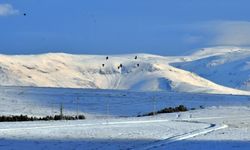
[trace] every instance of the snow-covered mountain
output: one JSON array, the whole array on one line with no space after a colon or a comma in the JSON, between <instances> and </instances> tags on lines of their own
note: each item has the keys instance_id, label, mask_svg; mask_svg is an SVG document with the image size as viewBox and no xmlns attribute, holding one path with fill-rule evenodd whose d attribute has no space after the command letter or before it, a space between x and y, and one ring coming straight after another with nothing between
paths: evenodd
<instances>
[{"instance_id":1,"label":"snow-covered mountain","mask_svg":"<svg viewBox=\"0 0 250 150\"><path fill-rule=\"evenodd\" d=\"M194 53L187 58L186 61L182 61L171 64L175 67L194 72L200 76L207 79L219 84L233 88L245 90L250 90L250 48L228 47L216 47L210 48L203 49Z\"/></svg>"},{"instance_id":2,"label":"snow-covered mountain","mask_svg":"<svg viewBox=\"0 0 250 150\"><path fill-rule=\"evenodd\" d=\"M192 72L177 68L176 66L190 70L190 68L195 68L199 69L199 61L206 60L207 64L211 64L215 58L223 57L232 62L234 54L230 60L228 56L231 53L237 53L239 58L243 58L246 54L247 49L239 51L232 49L233 50L210 51L206 49L205 51L201 51L189 56L171 57L167 57L145 54L115 55L110 55L107 60L106 56L86 55L74 55L62 53L52 53L37 55L0 55L0 84L10 86L27 86L50 87L90 88L107 89L121 89L149 91L160 90L167 91L190 92L218 93L231 94L249 94L250 92L235 89L224 86L212 82L200 76L199 76L191 69ZM239 67L247 69L247 64ZM234 67L229 66L224 68L233 69ZM215 65L222 64L221 62L214 63ZM248 72L244 72L245 76L248 76ZM136 55L138 59L134 59ZM227 85L223 81L223 85Z\"/></svg>"}]
</instances>

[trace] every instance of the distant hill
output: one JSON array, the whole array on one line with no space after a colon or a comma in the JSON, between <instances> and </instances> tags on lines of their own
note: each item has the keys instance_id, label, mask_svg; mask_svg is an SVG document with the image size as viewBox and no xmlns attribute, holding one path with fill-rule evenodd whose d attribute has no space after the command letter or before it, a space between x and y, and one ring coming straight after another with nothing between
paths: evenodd
<instances>
[{"instance_id":1,"label":"distant hill","mask_svg":"<svg viewBox=\"0 0 250 150\"><path fill-rule=\"evenodd\" d=\"M170 91L185 92L208 93L231 94L249 94L250 92L239 90L234 88L249 90L248 82L250 65L247 63L248 59L247 55L250 56L250 52L246 49L234 48L209 48L197 52L189 56L167 57L145 54L112 55L108 56L88 55L74 55L62 53L52 53L36 55L0 55L0 85L11 86L24 86L47 87L91 88L94 89L123 89L139 91ZM230 86L230 88L225 86Z\"/></svg>"},{"instance_id":2,"label":"distant hill","mask_svg":"<svg viewBox=\"0 0 250 150\"><path fill-rule=\"evenodd\" d=\"M250 48L227 47L215 47L213 48L208 48L200 50L189 56L189 58L187 61L172 63L172 65L181 69L187 70L195 73L202 77L212 81L219 84L233 88L245 90L250 90Z\"/></svg>"}]
</instances>

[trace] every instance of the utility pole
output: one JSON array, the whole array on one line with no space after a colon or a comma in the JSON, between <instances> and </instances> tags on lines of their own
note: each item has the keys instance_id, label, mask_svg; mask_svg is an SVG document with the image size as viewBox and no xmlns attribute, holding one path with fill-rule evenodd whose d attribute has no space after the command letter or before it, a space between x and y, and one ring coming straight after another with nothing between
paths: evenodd
<instances>
[{"instance_id":1,"label":"utility pole","mask_svg":"<svg viewBox=\"0 0 250 150\"><path fill-rule=\"evenodd\" d=\"M53 102L51 102L51 116L53 116L54 111L53 106Z\"/></svg>"},{"instance_id":2,"label":"utility pole","mask_svg":"<svg viewBox=\"0 0 250 150\"><path fill-rule=\"evenodd\" d=\"M63 103L61 103L60 108L60 118L62 121L63 117Z\"/></svg>"},{"instance_id":3,"label":"utility pole","mask_svg":"<svg viewBox=\"0 0 250 150\"><path fill-rule=\"evenodd\" d=\"M79 97L78 95L76 100L77 106L77 119L79 119Z\"/></svg>"}]
</instances>

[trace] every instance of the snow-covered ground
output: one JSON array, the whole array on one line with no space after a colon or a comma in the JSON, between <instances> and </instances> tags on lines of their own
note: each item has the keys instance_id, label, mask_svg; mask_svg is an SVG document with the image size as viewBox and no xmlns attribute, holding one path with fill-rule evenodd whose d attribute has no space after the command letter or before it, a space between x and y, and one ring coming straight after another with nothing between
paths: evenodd
<instances>
[{"instance_id":1,"label":"snow-covered ground","mask_svg":"<svg viewBox=\"0 0 250 150\"><path fill-rule=\"evenodd\" d=\"M198 108L201 106L205 107L212 106L250 106L250 97L245 95L234 95L212 94L199 94L189 93L167 92L138 92L123 90L104 90L82 89L47 88L29 87L0 87L1 103L0 112L2 114L16 114L39 115L50 115L59 114L60 105L63 104L65 114L77 114L77 111L86 113L87 116L105 116L109 115L116 116L135 116L155 110L161 109L165 107L174 107L182 104L190 108Z\"/></svg>"},{"instance_id":2,"label":"snow-covered ground","mask_svg":"<svg viewBox=\"0 0 250 150\"><path fill-rule=\"evenodd\" d=\"M213 149L217 150L222 149L249 149L250 143L249 127L250 119L250 108L246 107L213 107L210 108L183 113L178 113L165 115L161 115L153 117L133 118L99 119L79 121L57 121L41 122L3 123L0 124L0 144L2 149L80 149L164 149L169 149L173 150L178 149Z\"/></svg>"},{"instance_id":3,"label":"snow-covered ground","mask_svg":"<svg viewBox=\"0 0 250 150\"><path fill-rule=\"evenodd\" d=\"M19 144L26 145L24 149L29 147L30 144L37 148L45 149L59 149L60 147L64 149L123 149L134 148L142 146L180 134L186 133L190 132L194 130L201 129L209 127L209 124L196 124L185 122L176 122L165 120L158 120L140 119L140 120L136 118L130 121L132 119L113 120L111 119L107 124L106 120L101 121L97 120L97 121L92 120L91 122L85 121L76 121L41 123L37 122L31 123L5 124L6 127L2 127L0 137L5 139L1 140L1 145L3 148L20 147ZM19 142L17 141L22 140Z\"/></svg>"},{"instance_id":4,"label":"snow-covered ground","mask_svg":"<svg viewBox=\"0 0 250 150\"><path fill-rule=\"evenodd\" d=\"M249 107L214 107L207 109L201 110L191 113L193 118L187 119L188 120L199 121L208 123L208 122L216 124L223 124L228 126L225 128L202 135L187 139L177 142L169 144L161 145L154 149L161 149L159 150L168 149L180 150L185 149L192 149L197 150L204 149L208 150L209 149L219 150L223 149L232 150L236 149L243 150L248 150L250 146L250 134L249 136L250 128L250 117L249 113L250 111Z\"/></svg>"},{"instance_id":5,"label":"snow-covered ground","mask_svg":"<svg viewBox=\"0 0 250 150\"><path fill-rule=\"evenodd\" d=\"M79 107L79 113L87 115L87 120L67 121L50 121L46 122L42 121L9 123L5 122L0 123L0 149L104 149L208 149L248 149L250 145L250 136L249 132L250 128L250 96L211 94L179 93L173 92L138 92L119 90L95 90L52 88L16 87L0 87L1 102L0 109L2 114L23 114L41 116L59 113L59 107L55 106L64 102L64 114L76 114ZM136 117L136 115L171 106L176 106L181 104L197 110L180 113L163 114L149 117ZM205 109L200 109L201 105Z\"/></svg>"}]
</instances>

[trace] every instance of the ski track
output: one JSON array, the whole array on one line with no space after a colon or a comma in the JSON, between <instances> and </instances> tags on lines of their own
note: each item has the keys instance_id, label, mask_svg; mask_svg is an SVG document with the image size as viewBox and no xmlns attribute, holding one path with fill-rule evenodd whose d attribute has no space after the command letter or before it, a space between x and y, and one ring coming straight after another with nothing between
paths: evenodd
<instances>
[{"instance_id":1,"label":"ski track","mask_svg":"<svg viewBox=\"0 0 250 150\"><path fill-rule=\"evenodd\" d=\"M103 125L113 125L111 126L126 124L130 124L147 123L156 123L163 122L167 122L170 120L164 119L160 120L150 120L134 121L128 121L112 122L106 122L98 123L92 124L94 123L83 124L85 123L81 124L64 125L53 125L49 126L45 125L46 126L41 126L41 124L32 124L32 126L28 127L12 128L4 128L0 129L0 131L8 131L25 130L40 129L55 128L59 128L76 127L80 127L87 126L103 128L107 127L105 126L100 126Z\"/></svg>"}]
</instances>

